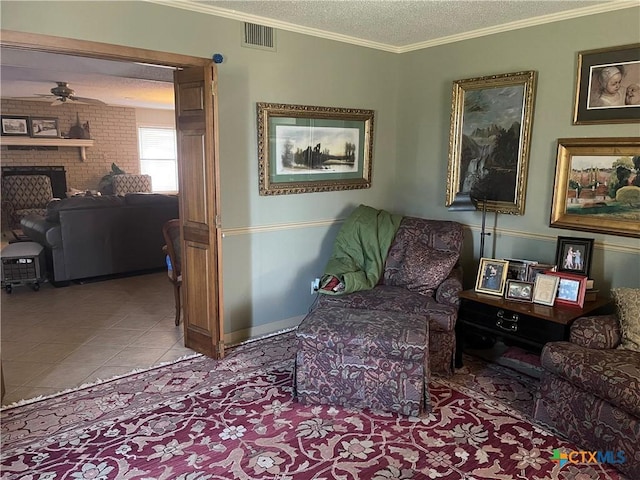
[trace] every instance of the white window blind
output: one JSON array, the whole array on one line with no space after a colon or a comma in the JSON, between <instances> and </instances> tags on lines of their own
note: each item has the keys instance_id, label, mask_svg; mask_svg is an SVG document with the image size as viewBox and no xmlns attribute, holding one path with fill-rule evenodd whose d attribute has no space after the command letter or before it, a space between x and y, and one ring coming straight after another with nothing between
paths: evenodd
<instances>
[{"instance_id":1,"label":"white window blind","mask_svg":"<svg viewBox=\"0 0 640 480\"><path fill-rule=\"evenodd\" d=\"M178 191L177 150L176 143L176 134L175 130L171 128L153 127L139 127L138 132L141 173L150 175L152 179L153 190L160 192L174 192Z\"/></svg>"}]
</instances>

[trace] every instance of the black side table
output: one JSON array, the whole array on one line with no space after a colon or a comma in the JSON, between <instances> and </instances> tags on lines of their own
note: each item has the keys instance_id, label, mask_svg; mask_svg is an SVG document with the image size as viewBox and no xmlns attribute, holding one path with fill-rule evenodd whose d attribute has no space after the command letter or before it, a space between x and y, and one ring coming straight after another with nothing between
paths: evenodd
<instances>
[{"instance_id":1,"label":"black side table","mask_svg":"<svg viewBox=\"0 0 640 480\"><path fill-rule=\"evenodd\" d=\"M478 293L473 290L466 290L460 293L461 304L456 325L456 345L455 366L459 369L462 365L462 341L466 333L479 333L490 336L508 339L538 353L546 342L568 340L570 324L576 319L583 316L609 313L613 311L612 299L601 297L591 302L585 302L584 307L551 306L507 300L502 297Z\"/></svg>"}]
</instances>

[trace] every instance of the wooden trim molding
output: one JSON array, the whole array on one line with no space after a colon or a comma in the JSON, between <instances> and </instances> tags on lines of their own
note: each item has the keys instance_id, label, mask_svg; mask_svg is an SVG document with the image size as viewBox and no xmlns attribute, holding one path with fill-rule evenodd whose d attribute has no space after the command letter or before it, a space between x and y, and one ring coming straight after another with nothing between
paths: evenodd
<instances>
[{"instance_id":1,"label":"wooden trim molding","mask_svg":"<svg viewBox=\"0 0 640 480\"><path fill-rule=\"evenodd\" d=\"M98 42L7 30L0 30L0 43L5 46L35 50L44 52L74 55L78 56L111 60L153 63L159 65L176 67L205 66L211 63L210 59L166 52L162 52L134 47L116 45Z\"/></svg>"}]
</instances>

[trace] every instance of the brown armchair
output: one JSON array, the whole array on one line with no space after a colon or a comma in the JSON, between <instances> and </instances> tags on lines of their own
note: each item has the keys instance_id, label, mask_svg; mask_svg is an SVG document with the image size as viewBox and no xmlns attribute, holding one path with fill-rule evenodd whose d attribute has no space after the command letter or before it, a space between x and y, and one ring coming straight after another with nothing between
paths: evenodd
<instances>
[{"instance_id":1,"label":"brown armchair","mask_svg":"<svg viewBox=\"0 0 640 480\"><path fill-rule=\"evenodd\" d=\"M387 311L422 316L429 325L429 357L431 372L442 375L452 375L456 344L455 329L459 304L459 293L462 289L462 268L458 263L464 237L462 224L450 221L425 219L414 217L403 217L389 250L380 282L373 289L342 295L320 295L315 308L336 307Z\"/></svg>"},{"instance_id":2,"label":"brown armchair","mask_svg":"<svg viewBox=\"0 0 640 480\"><path fill-rule=\"evenodd\" d=\"M19 228L21 219L30 214L36 214L44 216L46 211L47 206L53 199L53 193L50 178L46 175L6 175L2 177L2 205L3 215L6 215L7 225L11 228Z\"/></svg>"},{"instance_id":3,"label":"brown armchair","mask_svg":"<svg viewBox=\"0 0 640 480\"><path fill-rule=\"evenodd\" d=\"M175 326L179 325L181 314L181 305L180 292L182 280L181 269L181 248L180 219L172 219L165 223L162 230L166 244L163 248L163 252L169 256L171 267L168 271L168 277L174 288L175 308Z\"/></svg>"}]
</instances>

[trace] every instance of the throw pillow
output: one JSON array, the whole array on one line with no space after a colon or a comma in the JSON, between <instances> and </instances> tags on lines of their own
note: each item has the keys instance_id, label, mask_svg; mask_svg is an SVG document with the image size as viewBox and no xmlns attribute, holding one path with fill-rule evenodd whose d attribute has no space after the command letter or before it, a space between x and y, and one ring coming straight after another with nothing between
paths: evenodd
<instances>
[{"instance_id":1,"label":"throw pillow","mask_svg":"<svg viewBox=\"0 0 640 480\"><path fill-rule=\"evenodd\" d=\"M622 341L619 348L640 352L640 289L626 288L614 288L611 292L617 308L617 312L620 323L622 335Z\"/></svg>"},{"instance_id":2,"label":"throw pillow","mask_svg":"<svg viewBox=\"0 0 640 480\"><path fill-rule=\"evenodd\" d=\"M410 291L426 295L432 295L433 290L437 288L449 275L458 260L459 254L455 252L439 250L429 247L418 242L411 242L407 246L402 260L398 263L397 268L389 272L385 279L385 284L407 288Z\"/></svg>"}]
</instances>

